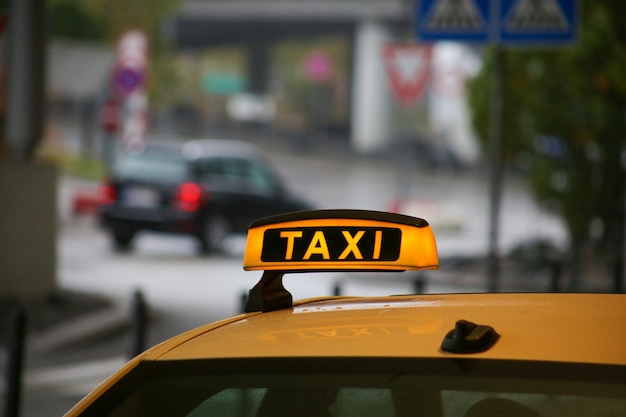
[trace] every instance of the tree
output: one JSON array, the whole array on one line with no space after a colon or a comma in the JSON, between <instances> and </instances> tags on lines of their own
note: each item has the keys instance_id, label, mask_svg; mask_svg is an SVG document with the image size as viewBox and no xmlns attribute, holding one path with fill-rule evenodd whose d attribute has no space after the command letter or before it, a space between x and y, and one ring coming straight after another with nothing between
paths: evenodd
<instances>
[{"instance_id":1,"label":"tree","mask_svg":"<svg viewBox=\"0 0 626 417\"><path fill-rule=\"evenodd\" d=\"M572 259L578 260L583 250L589 248L610 260L614 273L615 291L622 291L624 231L626 132L626 27L622 24L626 12L626 3L619 0L584 1L580 34L575 45L561 49L519 49L503 51L505 63L504 86L503 152L505 160L527 171L537 199L562 215L570 237ZM482 138L487 138L489 103L488 91L493 72L494 50L487 52L484 68L470 84L469 91L474 125ZM575 269L570 288L576 289L577 281Z\"/></svg>"},{"instance_id":2,"label":"tree","mask_svg":"<svg viewBox=\"0 0 626 417\"><path fill-rule=\"evenodd\" d=\"M109 32L109 28L106 20L89 12L86 8L84 2L79 2L72 0L51 0L48 6L48 20L49 32L53 37L74 38L98 40L106 40Z\"/></svg>"}]
</instances>

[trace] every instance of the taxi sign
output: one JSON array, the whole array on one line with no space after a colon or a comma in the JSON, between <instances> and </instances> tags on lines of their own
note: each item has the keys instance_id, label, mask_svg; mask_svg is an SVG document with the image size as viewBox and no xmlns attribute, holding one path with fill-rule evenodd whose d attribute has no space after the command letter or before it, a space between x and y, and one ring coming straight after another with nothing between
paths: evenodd
<instances>
[{"instance_id":1,"label":"taxi sign","mask_svg":"<svg viewBox=\"0 0 626 417\"><path fill-rule=\"evenodd\" d=\"M438 268L438 259L436 245L432 230L426 221L419 218L398 214L364 210L315 210L268 217L255 221L250 225L244 259L244 270L299 272L311 270L338 271L353 270L351 271L376 270L397 271Z\"/></svg>"}]
</instances>

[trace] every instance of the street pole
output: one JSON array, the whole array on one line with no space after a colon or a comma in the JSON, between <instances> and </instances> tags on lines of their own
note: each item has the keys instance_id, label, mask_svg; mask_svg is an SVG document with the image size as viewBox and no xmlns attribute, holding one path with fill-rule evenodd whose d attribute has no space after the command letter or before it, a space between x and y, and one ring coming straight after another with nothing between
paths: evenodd
<instances>
[{"instance_id":1,"label":"street pole","mask_svg":"<svg viewBox=\"0 0 626 417\"><path fill-rule=\"evenodd\" d=\"M502 132L504 96L504 83L505 61L504 52L499 46L495 46L494 66L491 96L490 129L490 168L489 207L489 237L488 266L488 280L487 287L489 292L498 292L500 287L499 228L503 177Z\"/></svg>"},{"instance_id":2,"label":"street pole","mask_svg":"<svg viewBox=\"0 0 626 417\"><path fill-rule=\"evenodd\" d=\"M9 12L7 56L7 95L6 136L16 160L26 161L30 159L42 136L44 119L45 73L46 5L45 0L10 0L9 5Z\"/></svg>"},{"instance_id":3,"label":"street pole","mask_svg":"<svg viewBox=\"0 0 626 417\"><path fill-rule=\"evenodd\" d=\"M4 417L19 417L22 397L22 379L24 355L26 323L26 316L21 306L16 306L11 313L10 322L10 330L8 334L7 355L6 384L6 390L4 412Z\"/></svg>"},{"instance_id":4,"label":"street pole","mask_svg":"<svg viewBox=\"0 0 626 417\"><path fill-rule=\"evenodd\" d=\"M626 269L625 259L626 255L626 188L626 173L624 167L624 163L626 159L626 151L621 149L619 153L618 188L618 201L616 209L618 219L616 222L614 247L612 249L614 253L613 260L613 286L612 291L615 293L624 293L624 273Z\"/></svg>"}]
</instances>

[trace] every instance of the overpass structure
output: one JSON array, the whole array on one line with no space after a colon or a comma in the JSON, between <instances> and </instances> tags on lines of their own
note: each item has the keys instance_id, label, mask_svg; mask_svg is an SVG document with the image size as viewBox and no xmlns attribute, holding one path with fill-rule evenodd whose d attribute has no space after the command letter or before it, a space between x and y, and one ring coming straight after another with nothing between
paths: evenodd
<instances>
[{"instance_id":1,"label":"overpass structure","mask_svg":"<svg viewBox=\"0 0 626 417\"><path fill-rule=\"evenodd\" d=\"M330 35L344 37L348 40L352 54L350 127L352 147L358 152L367 153L375 152L388 140L389 132L388 113L390 108L383 64L380 53L383 44L398 34L409 30L413 8L411 0L189 0L185 0L172 25L174 39L179 49L202 49L226 45L238 45L246 48L248 57L247 80L248 92L256 94L267 93L271 63L270 51L273 44L283 40L308 39Z\"/></svg>"}]
</instances>

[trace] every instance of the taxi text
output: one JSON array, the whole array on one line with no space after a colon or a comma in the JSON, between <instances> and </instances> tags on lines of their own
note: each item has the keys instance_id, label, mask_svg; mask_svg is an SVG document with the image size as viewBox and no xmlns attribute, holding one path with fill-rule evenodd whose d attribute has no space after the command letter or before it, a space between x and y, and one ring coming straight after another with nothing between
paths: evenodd
<instances>
[{"instance_id":1,"label":"taxi text","mask_svg":"<svg viewBox=\"0 0 626 417\"><path fill-rule=\"evenodd\" d=\"M265 262L316 261L390 261L397 260L400 252L401 230L397 228L347 227L326 227L321 230L317 228L280 229L269 229L265 231L261 259Z\"/></svg>"}]
</instances>

